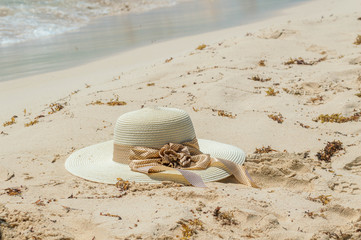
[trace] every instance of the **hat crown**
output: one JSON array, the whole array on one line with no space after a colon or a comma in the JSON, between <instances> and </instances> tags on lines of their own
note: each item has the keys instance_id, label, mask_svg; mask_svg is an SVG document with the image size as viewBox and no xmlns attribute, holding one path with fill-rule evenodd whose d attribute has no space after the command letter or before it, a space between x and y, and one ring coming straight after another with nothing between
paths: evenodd
<instances>
[{"instance_id":1,"label":"hat crown","mask_svg":"<svg viewBox=\"0 0 361 240\"><path fill-rule=\"evenodd\" d=\"M120 116L117 121L114 132L114 143L124 145L149 147L154 148L160 148L168 143L181 143L189 141L196 137L192 122L188 114L183 110L172 108L157 107L155 108L145 108L135 111L126 113Z\"/></svg>"}]
</instances>

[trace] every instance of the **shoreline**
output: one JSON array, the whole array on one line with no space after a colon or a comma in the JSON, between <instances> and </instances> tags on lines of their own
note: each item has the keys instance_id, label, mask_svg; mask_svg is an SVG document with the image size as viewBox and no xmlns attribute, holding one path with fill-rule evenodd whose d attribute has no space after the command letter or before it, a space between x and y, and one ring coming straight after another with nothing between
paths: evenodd
<instances>
[{"instance_id":1,"label":"shoreline","mask_svg":"<svg viewBox=\"0 0 361 240\"><path fill-rule=\"evenodd\" d=\"M141 13L122 14L118 16L110 16L97 19L79 30L49 38L40 39L15 46L0 48L0 52L4 60L0 61L1 70L0 81L6 81L27 76L33 76L43 73L62 70L72 67L82 65L133 49L150 45L158 42L169 41L173 39L224 29L236 25L242 25L252 22L256 22L269 17L277 10L263 10L269 5L262 0L260 2L260 6L247 5L245 2L239 5L236 0L227 0L217 11L218 0L208 6L207 1L203 0L199 2L182 2L172 7L156 9L152 11ZM283 9L289 5L293 5L298 3L290 3L286 1L305 1L303 0L281 0L282 3L274 6ZM16 57L21 52L21 58ZM190 7L194 10L189 11Z\"/></svg>"},{"instance_id":2,"label":"shoreline","mask_svg":"<svg viewBox=\"0 0 361 240\"><path fill-rule=\"evenodd\" d=\"M281 11L279 16L252 24L178 39L140 48L71 69L0 83L0 120L2 124L16 114L15 123L5 127L0 126L0 234L3 238L72 239L176 239L182 238L211 239L330 239L336 236L351 239L361 239L361 167L361 130L360 126L361 106L361 45L354 44L361 25L359 9L361 4L358 0L335 1L315 0ZM207 183L207 188L197 188L166 183L153 185L130 183L130 189L125 192L112 185L94 183L74 176L65 170L64 163L71 153L87 146L111 140L116 119L126 112L153 106L171 107L183 109L190 115L198 138L234 145L247 153L245 166L260 189L250 188L235 183L234 179L228 178L218 182ZM342 145L327 159L322 157L332 144ZM109 106L105 103L117 99L127 104L120 106ZM194 230L190 238L184 234L184 225ZM10 195L8 190L20 191L19 195ZM196 219L203 227L191 225ZM196 50L201 43L207 45L201 50ZM226 218L216 217L219 210ZM55 111L51 104L59 104Z\"/></svg>"},{"instance_id":3,"label":"shoreline","mask_svg":"<svg viewBox=\"0 0 361 240\"><path fill-rule=\"evenodd\" d=\"M185 52L195 49L198 45L214 43L225 39L225 37L235 37L235 32L241 32L244 34L271 21L282 21L282 18L287 18L287 12L297 13L298 6L307 6L310 2L296 4L295 6L277 11L273 14L279 14L282 16L274 16L270 18L253 23L230 28L173 39L151 44L111 55L94 61L65 69L38 74L27 77L22 77L11 80L0 82L0 103L12 98L17 99L25 96L26 105L40 104L41 98L50 98L49 101L55 101L65 95L70 91L74 91L78 88L82 88L86 84L91 84L100 78L109 80L116 77L120 73L152 64L158 63L170 57L180 55ZM45 85L44 89L48 89L49 93L42 92L38 92L40 85ZM15 106L16 111L20 111L23 106ZM7 113L3 112L0 115L0 119L4 118ZM26 87L30 87L26 91L26 95L22 90ZM34 99L33 95L39 97ZM62 78L62 82L57 80ZM64 78L66 83L64 87ZM157 56L154 60L153 56ZM120 66L119 70L116 66ZM92 69L91 73L88 69ZM54 94L55 88L57 92Z\"/></svg>"}]
</instances>

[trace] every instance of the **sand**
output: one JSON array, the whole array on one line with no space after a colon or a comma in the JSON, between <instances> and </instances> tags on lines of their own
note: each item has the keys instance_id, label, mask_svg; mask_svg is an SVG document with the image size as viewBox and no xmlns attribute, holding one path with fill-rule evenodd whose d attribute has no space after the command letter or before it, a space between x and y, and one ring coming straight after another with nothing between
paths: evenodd
<instances>
[{"instance_id":1,"label":"sand","mask_svg":"<svg viewBox=\"0 0 361 240\"><path fill-rule=\"evenodd\" d=\"M253 24L151 45L71 69L0 83L0 123L6 123L16 114L15 124L0 128L0 229L3 239L226 239L361 239L361 135L360 120L356 118L361 110L361 98L357 96L361 89L361 45L354 44L361 25L359 0L334 1L316 0L279 12L277 17ZM234 145L244 150L248 155L245 165L261 189L256 189L237 184L233 178L207 184L208 188L202 189L170 183L152 185L131 183L130 190L121 190L112 185L93 183L71 175L64 168L65 159L74 151L89 145L112 139L114 123L122 113L154 105L181 108L189 113L199 138L214 140ZM332 141L341 141L343 150L336 152L328 162L319 160L316 154ZM315 121L322 114L341 114L345 117L355 116L353 120L342 123ZM105 102L117 97L128 104L121 106L91 105L98 100ZM266 153L255 153L256 149L269 146L273 151ZM271 114L284 118L282 123L270 119ZM222 110L234 117L219 116L217 110ZM52 104L57 103L64 107L57 111ZM23 126L36 119L37 123L28 127ZM195 50L201 44L208 45L202 50ZM266 95L273 90L276 96ZM264 67L258 63L264 59Z\"/></svg>"}]
</instances>

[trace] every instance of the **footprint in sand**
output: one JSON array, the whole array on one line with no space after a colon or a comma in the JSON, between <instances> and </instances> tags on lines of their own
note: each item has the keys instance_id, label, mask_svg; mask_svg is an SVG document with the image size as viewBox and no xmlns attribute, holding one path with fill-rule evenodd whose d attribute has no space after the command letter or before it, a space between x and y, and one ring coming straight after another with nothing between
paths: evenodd
<instances>
[{"instance_id":1,"label":"footprint in sand","mask_svg":"<svg viewBox=\"0 0 361 240\"><path fill-rule=\"evenodd\" d=\"M361 193L361 189L360 188L356 183L348 182L343 180L339 177L336 178L336 179L329 182L328 185L331 190L336 191L342 193L346 193L354 195L359 194Z\"/></svg>"},{"instance_id":2,"label":"footprint in sand","mask_svg":"<svg viewBox=\"0 0 361 240\"><path fill-rule=\"evenodd\" d=\"M351 162L349 163L344 166L344 169L351 171L351 173L356 174L361 176L361 156L360 156L356 158Z\"/></svg>"},{"instance_id":3,"label":"footprint in sand","mask_svg":"<svg viewBox=\"0 0 361 240\"><path fill-rule=\"evenodd\" d=\"M313 187L312 180L317 179L318 175L313 172L312 159L304 158L305 154L276 153L268 153L264 154L252 154L247 157L246 166L252 176L258 185L263 188L277 187L281 187L305 191L311 191Z\"/></svg>"}]
</instances>

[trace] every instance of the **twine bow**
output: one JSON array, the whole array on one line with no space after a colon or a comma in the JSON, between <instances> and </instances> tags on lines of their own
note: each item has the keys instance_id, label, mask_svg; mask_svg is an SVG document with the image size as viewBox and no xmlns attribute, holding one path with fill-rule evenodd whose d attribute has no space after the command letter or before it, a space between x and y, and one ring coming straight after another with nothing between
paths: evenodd
<instances>
[{"instance_id":1,"label":"twine bow","mask_svg":"<svg viewBox=\"0 0 361 240\"><path fill-rule=\"evenodd\" d=\"M152 173L170 170L175 170L180 172L189 183L197 187L206 187L201 177L190 170L204 170L211 166L224 168L241 183L253 187L257 187L249 175L245 167L228 160L211 157L209 154L203 154L199 149L198 142L196 138L191 141L180 144L172 143L167 144L162 147L163 148L157 149L146 147L135 147L131 148L129 157L130 161L129 165L131 170L146 173Z\"/></svg>"}]
</instances>

